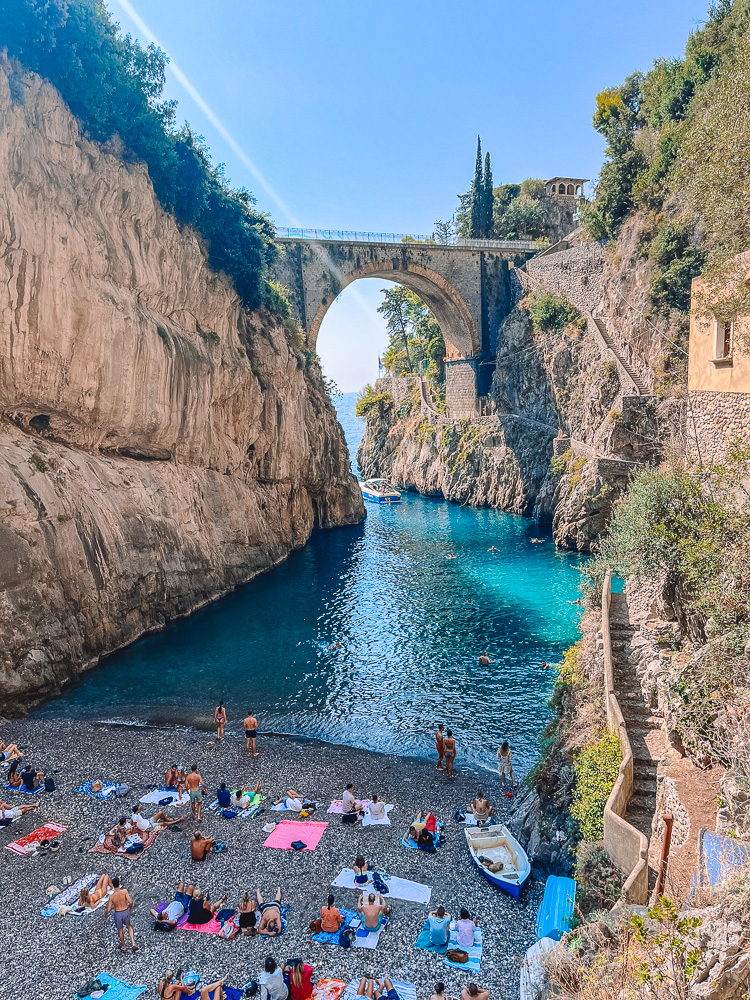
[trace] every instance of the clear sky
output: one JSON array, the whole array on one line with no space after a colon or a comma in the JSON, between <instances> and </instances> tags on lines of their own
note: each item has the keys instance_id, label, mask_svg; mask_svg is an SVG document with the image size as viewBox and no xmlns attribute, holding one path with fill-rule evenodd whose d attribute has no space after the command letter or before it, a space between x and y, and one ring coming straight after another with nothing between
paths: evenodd
<instances>
[{"instance_id":1,"label":"clear sky","mask_svg":"<svg viewBox=\"0 0 750 1000\"><path fill-rule=\"evenodd\" d=\"M431 233L435 219L449 218L456 209L456 195L471 184L477 133L491 154L495 184L559 174L595 178L601 165L603 142L590 126L595 94L636 69L648 69L656 56L681 56L688 33L705 18L709 0L536 0L517 3L506 0L317 0L106 0L123 29L146 43L153 35L176 65L169 72L165 95L179 100L178 120L187 119L206 140L216 161L224 162L233 184L249 188L278 225L407 233ZM374 378L385 338L377 307L383 282L370 279L349 286L327 313L317 345L327 373L347 392Z\"/></svg>"}]
</instances>

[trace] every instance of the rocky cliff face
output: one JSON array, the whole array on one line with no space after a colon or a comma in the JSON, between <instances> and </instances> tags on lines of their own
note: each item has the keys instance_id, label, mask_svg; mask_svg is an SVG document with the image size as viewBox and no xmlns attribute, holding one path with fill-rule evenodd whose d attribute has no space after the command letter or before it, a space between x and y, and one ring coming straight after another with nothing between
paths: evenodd
<instances>
[{"instance_id":1,"label":"rocky cliff face","mask_svg":"<svg viewBox=\"0 0 750 1000\"><path fill-rule=\"evenodd\" d=\"M291 549L304 544L313 528L355 523L365 515L359 489L350 472L346 444L316 366L310 367L274 317L246 313L226 276L211 271L196 233L179 227L157 204L145 167L86 140L54 87L2 60L0 68L0 245L5 280L0 284L0 649L0 709L17 710L49 693L104 654L201 605L283 559Z\"/></svg>"}]
</instances>

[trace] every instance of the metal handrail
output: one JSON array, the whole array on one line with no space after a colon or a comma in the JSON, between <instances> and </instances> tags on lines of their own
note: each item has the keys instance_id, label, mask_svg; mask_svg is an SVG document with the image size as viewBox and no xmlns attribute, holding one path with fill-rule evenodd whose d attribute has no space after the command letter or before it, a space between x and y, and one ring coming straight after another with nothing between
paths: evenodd
<instances>
[{"instance_id":1,"label":"metal handrail","mask_svg":"<svg viewBox=\"0 0 750 1000\"><path fill-rule=\"evenodd\" d=\"M432 247L449 246L470 249L513 249L521 251L535 251L539 249L535 241L511 240L473 240L453 237L447 242L436 242L434 234L426 235L313 229L285 227L276 227L276 237L283 240L309 239L314 240L343 242L409 244L413 242L428 244Z\"/></svg>"}]
</instances>

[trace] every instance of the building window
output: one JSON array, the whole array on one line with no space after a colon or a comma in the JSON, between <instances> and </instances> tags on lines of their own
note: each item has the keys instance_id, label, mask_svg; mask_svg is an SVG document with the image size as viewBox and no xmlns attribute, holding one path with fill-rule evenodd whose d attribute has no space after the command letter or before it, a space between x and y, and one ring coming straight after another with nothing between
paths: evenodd
<instances>
[{"instance_id":1,"label":"building window","mask_svg":"<svg viewBox=\"0 0 750 1000\"><path fill-rule=\"evenodd\" d=\"M572 184L569 184L567 190L567 194L569 195L573 195L574 193L574 188Z\"/></svg>"},{"instance_id":2,"label":"building window","mask_svg":"<svg viewBox=\"0 0 750 1000\"><path fill-rule=\"evenodd\" d=\"M557 193L556 192L556 185L552 183L550 193L553 194Z\"/></svg>"},{"instance_id":3,"label":"building window","mask_svg":"<svg viewBox=\"0 0 750 1000\"><path fill-rule=\"evenodd\" d=\"M734 323L731 321L726 321L715 319L715 351L714 360L719 361L731 361L733 350Z\"/></svg>"}]
</instances>

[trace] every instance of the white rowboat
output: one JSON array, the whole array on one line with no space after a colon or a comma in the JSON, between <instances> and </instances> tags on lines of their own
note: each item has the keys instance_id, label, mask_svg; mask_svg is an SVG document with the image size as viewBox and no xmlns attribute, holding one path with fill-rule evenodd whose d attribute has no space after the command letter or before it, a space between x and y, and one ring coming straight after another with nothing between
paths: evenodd
<instances>
[{"instance_id":1,"label":"white rowboat","mask_svg":"<svg viewBox=\"0 0 750 1000\"><path fill-rule=\"evenodd\" d=\"M522 888L530 874L530 864L523 848L504 825L492 825L488 827L466 828L464 832L472 859L484 876L493 884L504 890L514 898L518 900Z\"/></svg>"}]
</instances>

